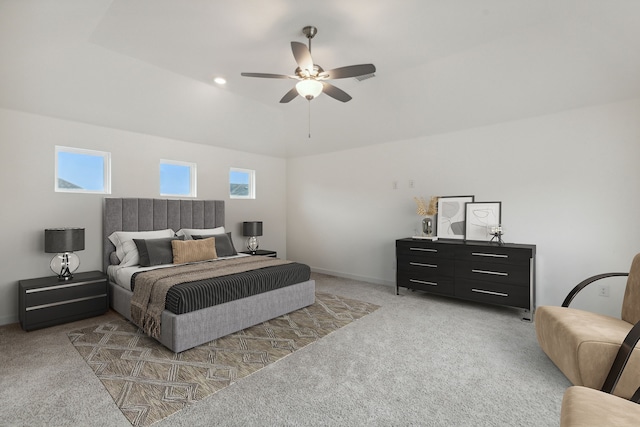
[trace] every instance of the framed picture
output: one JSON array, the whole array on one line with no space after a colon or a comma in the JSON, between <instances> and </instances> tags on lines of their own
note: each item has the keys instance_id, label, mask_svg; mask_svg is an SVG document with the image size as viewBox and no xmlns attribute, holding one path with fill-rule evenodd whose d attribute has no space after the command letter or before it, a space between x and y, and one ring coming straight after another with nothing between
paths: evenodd
<instances>
[{"instance_id":1,"label":"framed picture","mask_svg":"<svg viewBox=\"0 0 640 427\"><path fill-rule=\"evenodd\" d=\"M454 197L440 197L438 200L437 223L436 230L438 238L463 240L465 237L465 204L474 201L474 196L456 196Z\"/></svg>"},{"instance_id":2,"label":"framed picture","mask_svg":"<svg viewBox=\"0 0 640 427\"><path fill-rule=\"evenodd\" d=\"M470 202L465 205L466 217L465 235L467 240L490 241L493 236L490 229L501 224L501 202Z\"/></svg>"}]
</instances>

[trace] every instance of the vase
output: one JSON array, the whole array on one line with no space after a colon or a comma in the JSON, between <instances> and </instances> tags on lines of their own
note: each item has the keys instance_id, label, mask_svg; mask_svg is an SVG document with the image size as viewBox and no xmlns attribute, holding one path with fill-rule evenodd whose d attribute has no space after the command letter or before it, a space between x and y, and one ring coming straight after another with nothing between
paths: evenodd
<instances>
[{"instance_id":1,"label":"vase","mask_svg":"<svg viewBox=\"0 0 640 427\"><path fill-rule=\"evenodd\" d=\"M431 237L433 233L433 219L430 217L424 217L422 221L422 229L423 235L428 236L426 237Z\"/></svg>"}]
</instances>

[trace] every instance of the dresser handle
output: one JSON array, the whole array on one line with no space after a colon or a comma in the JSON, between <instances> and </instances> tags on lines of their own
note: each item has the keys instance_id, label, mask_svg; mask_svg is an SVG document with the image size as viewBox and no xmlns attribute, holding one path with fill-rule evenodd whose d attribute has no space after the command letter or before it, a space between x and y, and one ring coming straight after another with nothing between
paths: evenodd
<instances>
[{"instance_id":1,"label":"dresser handle","mask_svg":"<svg viewBox=\"0 0 640 427\"><path fill-rule=\"evenodd\" d=\"M498 258L508 258L508 255L500 254L487 253L483 253L473 252L472 255L475 256L489 257Z\"/></svg>"},{"instance_id":2,"label":"dresser handle","mask_svg":"<svg viewBox=\"0 0 640 427\"><path fill-rule=\"evenodd\" d=\"M480 293L485 294L493 295L503 297L507 297L510 296L506 293L502 293L498 292L490 291L479 289L471 288L472 292Z\"/></svg>"},{"instance_id":3,"label":"dresser handle","mask_svg":"<svg viewBox=\"0 0 640 427\"><path fill-rule=\"evenodd\" d=\"M410 282L418 283L423 284L434 286L438 286L438 284L434 282L431 282L414 279L409 279Z\"/></svg>"},{"instance_id":4,"label":"dresser handle","mask_svg":"<svg viewBox=\"0 0 640 427\"><path fill-rule=\"evenodd\" d=\"M473 269L471 271L474 273L478 273L485 274L501 276L508 276L508 273L500 272L489 271Z\"/></svg>"},{"instance_id":5,"label":"dresser handle","mask_svg":"<svg viewBox=\"0 0 640 427\"><path fill-rule=\"evenodd\" d=\"M427 267L433 268L437 268L437 265L429 264L414 262L410 262L409 264L414 266Z\"/></svg>"},{"instance_id":6,"label":"dresser handle","mask_svg":"<svg viewBox=\"0 0 640 427\"><path fill-rule=\"evenodd\" d=\"M415 251L432 252L437 253L438 251L437 249L425 248L410 247L410 250Z\"/></svg>"}]
</instances>

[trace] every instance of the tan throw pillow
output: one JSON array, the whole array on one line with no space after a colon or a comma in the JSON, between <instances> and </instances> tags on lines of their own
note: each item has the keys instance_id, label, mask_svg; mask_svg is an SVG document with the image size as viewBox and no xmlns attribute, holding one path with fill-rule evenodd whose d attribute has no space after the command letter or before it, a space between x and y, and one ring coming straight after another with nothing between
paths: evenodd
<instances>
[{"instance_id":1,"label":"tan throw pillow","mask_svg":"<svg viewBox=\"0 0 640 427\"><path fill-rule=\"evenodd\" d=\"M215 238L206 238L208 239L196 240L187 240L183 241L179 240L175 240L171 241L173 256L173 264L179 264L216 259L217 255L215 247Z\"/></svg>"}]
</instances>

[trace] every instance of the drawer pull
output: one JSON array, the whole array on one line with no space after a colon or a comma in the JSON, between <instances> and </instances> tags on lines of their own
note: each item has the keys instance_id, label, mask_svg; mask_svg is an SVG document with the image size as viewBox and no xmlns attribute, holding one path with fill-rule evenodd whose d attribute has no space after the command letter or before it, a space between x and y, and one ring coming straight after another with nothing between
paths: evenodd
<instances>
[{"instance_id":1,"label":"drawer pull","mask_svg":"<svg viewBox=\"0 0 640 427\"><path fill-rule=\"evenodd\" d=\"M490 291L479 289L471 288L472 292L486 294L503 297L507 297L510 296L506 293L505 293Z\"/></svg>"},{"instance_id":2,"label":"drawer pull","mask_svg":"<svg viewBox=\"0 0 640 427\"><path fill-rule=\"evenodd\" d=\"M34 306L26 308L26 311L31 311L41 309L48 308L61 305L90 300L100 298L107 297L107 294L98 295L80 298L69 300Z\"/></svg>"},{"instance_id":3,"label":"drawer pull","mask_svg":"<svg viewBox=\"0 0 640 427\"><path fill-rule=\"evenodd\" d=\"M434 282L431 282L414 279L409 279L410 282L418 283L423 284L434 286L438 286L438 284Z\"/></svg>"},{"instance_id":4,"label":"drawer pull","mask_svg":"<svg viewBox=\"0 0 640 427\"><path fill-rule=\"evenodd\" d=\"M475 256L489 257L496 258L508 258L508 255L502 254L485 253L473 252L472 255Z\"/></svg>"},{"instance_id":5,"label":"drawer pull","mask_svg":"<svg viewBox=\"0 0 640 427\"><path fill-rule=\"evenodd\" d=\"M437 253L439 251L436 249L428 248L424 248L410 247L410 250L414 251L431 252Z\"/></svg>"},{"instance_id":6,"label":"drawer pull","mask_svg":"<svg viewBox=\"0 0 640 427\"><path fill-rule=\"evenodd\" d=\"M433 264L429 264L416 262L410 262L409 264L414 266L427 267L433 268L437 268L438 266Z\"/></svg>"},{"instance_id":7,"label":"drawer pull","mask_svg":"<svg viewBox=\"0 0 640 427\"><path fill-rule=\"evenodd\" d=\"M104 282L104 279L100 279L98 280L78 282L66 284L56 285L32 289L28 289L24 292L27 294L47 291L72 287L75 287L85 285L96 283Z\"/></svg>"},{"instance_id":8,"label":"drawer pull","mask_svg":"<svg viewBox=\"0 0 640 427\"><path fill-rule=\"evenodd\" d=\"M483 270L472 269L471 271L474 273L487 274L491 275L504 276L508 276L508 273L500 272L489 271Z\"/></svg>"}]
</instances>

